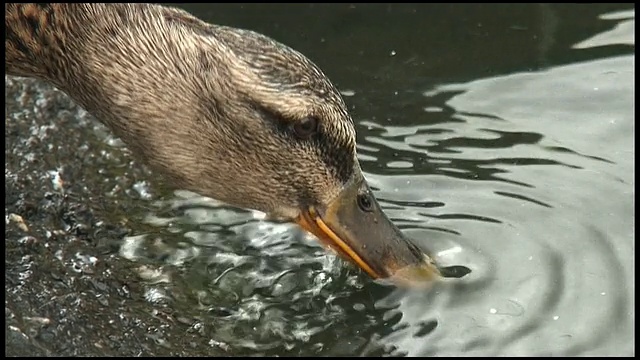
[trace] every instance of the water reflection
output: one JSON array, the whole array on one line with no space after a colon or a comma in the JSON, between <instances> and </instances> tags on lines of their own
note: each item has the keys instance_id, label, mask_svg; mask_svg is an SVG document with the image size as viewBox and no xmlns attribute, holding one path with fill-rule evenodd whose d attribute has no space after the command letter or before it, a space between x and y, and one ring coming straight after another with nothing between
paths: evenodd
<instances>
[{"instance_id":1,"label":"water reflection","mask_svg":"<svg viewBox=\"0 0 640 360\"><path fill-rule=\"evenodd\" d=\"M499 227L488 228L475 219L472 226L459 221L444 221L442 226L457 229L463 249L466 241L473 241L478 254L492 253L497 268L489 274L474 270L470 276L446 289L450 300L438 310L438 329L430 336L428 344L414 342L408 329L421 329L425 305L410 296L401 301L400 309L411 326L391 336L388 341L405 350L407 355L514 355L537 354L544 355L611 354L631 352L629 316L634 317L628 303L630 289L624 284L633 273L631 222L633 209L624 186L611 180L633 174L631 160L620 156L631 148L632 106L633 83L627 79L633 72L633 55L553 68L543 72L518 74L450 86L465 89L449 99L447 105L462 112L493 114L504 121L498 125L503 131L490 130L498 139L481 139L467 135L472 128L484 132L492 125L476 118L464 125L465 137L457 135L457 122L451 123L445 140L430 139L432 144L417 146L408 139L419 131L407 131L395 141L379 141L404 156L411 156L409 148L435 150L440 146L456 154L455 167L468 168L473 164L470 177L444 172L450 182L458 178L458 190L455 194L432 187L429 199L446 205L437 208L441 214L416 213L438 220L465 220L473 217L455 215L456 209L483 214L498 221ZM471 286L480 273L490 279L479 286ZM616 216L620 228L612 227L610 216ZM488 175L480 165L490 164L492 170ZM501 154L503 159L476 160ZM617 161L606 160L618 152ZM512 157L516 153L529 154L525 157ZM501 182L518 186L507 189ZM415 295L416 299L424 299L424 295Z\"/></svg>"}]
</instances>

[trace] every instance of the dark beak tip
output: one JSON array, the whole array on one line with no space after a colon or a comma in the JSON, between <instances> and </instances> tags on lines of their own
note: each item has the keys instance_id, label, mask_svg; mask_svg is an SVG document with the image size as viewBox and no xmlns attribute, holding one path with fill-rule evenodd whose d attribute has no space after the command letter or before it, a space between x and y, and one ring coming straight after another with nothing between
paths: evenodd
<instances>
[{"instance_id":1,"label":"dark beak tip","mask_svg":"<svg viewBox=\"0 0 640 360\"><path fill-rule=\"evenodd\" d=\"M430 287L433 283L443 279L443 277L438 267L433 260L433 259L425 254L421 253L419 258L413 257L402 262L393 264L393 266L385 266L384 268L388 276L376 279L383 283L393 285L404 288L423 288Z\"/></svg>"}]
</instances>

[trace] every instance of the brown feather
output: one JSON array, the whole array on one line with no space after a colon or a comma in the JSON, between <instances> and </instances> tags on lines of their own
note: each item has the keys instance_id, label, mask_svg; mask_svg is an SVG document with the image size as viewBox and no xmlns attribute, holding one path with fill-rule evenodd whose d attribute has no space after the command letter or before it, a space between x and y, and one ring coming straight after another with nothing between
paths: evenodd
<instances>
[{"instance_id":1,"label":"brown feather","mask_svg":"<svg viewBox=\"0 0 640 360\"><path fill-rule=\"evenodd\" d=\"M278 216L294 218L302 206L327 201L338 194L347 180L359 169L356 158L354 126L341 97L329 80L312 62L298 52L267 37L250 31L208 24L179 9L147 4L5 4L5 69L7 74L36 77L53 83L105 124L154 170L166 176L174 185L242 207L257 209ZM297 139L291 132L291 124L308 116L320 119L319 134L308 140Z\"/></svg>"}]
</instances>

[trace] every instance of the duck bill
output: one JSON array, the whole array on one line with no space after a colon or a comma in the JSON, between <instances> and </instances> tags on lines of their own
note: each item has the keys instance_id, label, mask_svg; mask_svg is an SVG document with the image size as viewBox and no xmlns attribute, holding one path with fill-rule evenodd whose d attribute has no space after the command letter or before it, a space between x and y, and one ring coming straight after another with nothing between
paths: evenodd
<instances>
[{"instance_id":1,"label":"duck bill","mask_svg":"<svg viewBox=\"0 0 640 360\"><path fill-rule=\"evenodd\" d=\"M407 238L401 232L388 218L382 210L363 177L361 176L346 187L339 196L329 203L303 209L296 221L303 228L317 237L325 244L344 258L352 262L363 270L374 279L392 277L395 273L405 277L409 274L417 274L423 280L431 280L439 277L439 272L432 260Z\"/></svg>"}]
</instances>

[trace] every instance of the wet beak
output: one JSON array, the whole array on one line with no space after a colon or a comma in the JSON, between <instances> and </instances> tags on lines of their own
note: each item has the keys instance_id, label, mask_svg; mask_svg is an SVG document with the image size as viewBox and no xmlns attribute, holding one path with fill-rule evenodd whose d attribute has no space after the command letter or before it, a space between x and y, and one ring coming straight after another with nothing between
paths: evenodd
<instances>
[{"instance_id":1,"label":"wet beak","mask_svg":"<svg viewBox=\"0 0 640 360\"><path fill-rule=\"evenodd\" d=\"M295 221L303 228L317 237L341 256L357 265L374 279L396 277L409 282L433 280L440 277L440 273L432 260L400 232L398 228L389 220L380 207L364 179L360 176L346 187L338 197L329 203L303 209Z\"/></svg>"}]
</instances>

